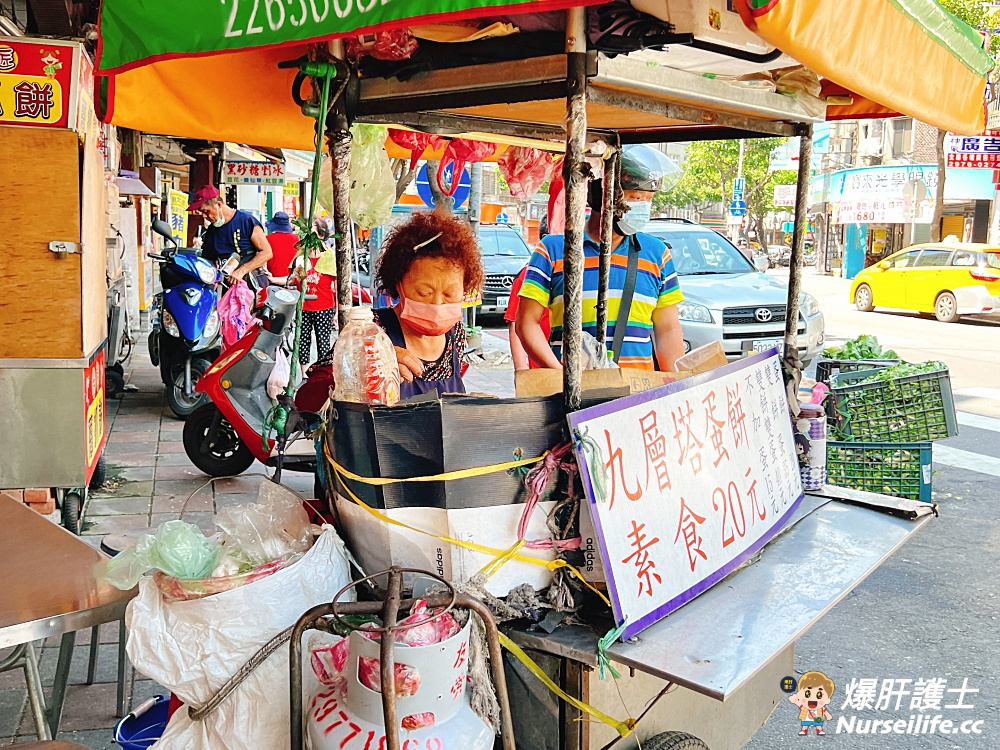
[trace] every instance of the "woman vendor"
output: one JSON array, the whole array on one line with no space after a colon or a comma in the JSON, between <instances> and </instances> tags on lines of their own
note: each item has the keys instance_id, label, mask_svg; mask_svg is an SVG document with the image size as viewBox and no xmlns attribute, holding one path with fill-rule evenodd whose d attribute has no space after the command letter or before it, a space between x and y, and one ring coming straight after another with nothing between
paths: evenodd
<instances>
[{"instance_id":1,"label":"woman vendor","mask_svg":"<svg viewBox=\"0 0 1000 750\"><path fill-rule=\"evenodd\" d=\"M395 306L374 311L376 319L394 345L400 372L402 400L434 389L440 394L465 392L462 376L462 357L466 344L462 302L467 293L480 287L483 277L480 249L474 232L464 220L439 212L421 212L390 231L383 244L376 272L376 286L398 301ZM300 389L295 402L300 409L317 412L329 394L332 349L310 369L308 380Z\"/></svg>"}]
</instances>

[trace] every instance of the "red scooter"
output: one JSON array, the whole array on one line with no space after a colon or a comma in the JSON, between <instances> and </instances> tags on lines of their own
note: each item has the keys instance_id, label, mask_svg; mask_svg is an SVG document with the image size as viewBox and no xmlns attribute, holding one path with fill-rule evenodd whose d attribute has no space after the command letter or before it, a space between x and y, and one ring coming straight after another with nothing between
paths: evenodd
<instances>
[{"instance_id":1,"label":"red scooter","mask_svg":"<svg viewBox=\"0 0 1000 750\"><path fill-rule=\"evenodd\" d=\"M212 477L234 476L244 472L256 459L269 466L311 473L315 470L315 452L311 441L286 441L285 437L299 430L299 416L292 407L291 400L283 395L277 405L267 394L266 383L274 367L279 347L286 346L286 356L290 356L286 342L294 325L299 292L281 287L269 286L263 290L254 311L254 318L243 337L222 353L197 382L195 390L207 394L212 402L196 409L186 420L183 435L185 452L196 467ZM277 407L284 407L288 423L284 430L273 430L276 437L263 438L271 433Z\"/></svg>"}]
</instances>

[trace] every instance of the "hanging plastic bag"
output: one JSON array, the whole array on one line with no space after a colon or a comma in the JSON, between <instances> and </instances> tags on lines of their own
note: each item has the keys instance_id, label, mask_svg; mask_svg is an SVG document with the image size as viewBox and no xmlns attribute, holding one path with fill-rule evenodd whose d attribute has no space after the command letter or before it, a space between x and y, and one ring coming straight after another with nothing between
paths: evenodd
<instances>
[{"instance_id":1,"label":"hanging plastic bag","mask_svg":"<svg viewBox=\"0 0 1000 750\"><path fill-rule=\"evenodd\" d=\"M216 540L206 537L198 526L179 520L173 520L162 523L153 534L147 534L134 546L126 549L113 558L98 563L95 569L95 577L107 581L123 591L134 587L146 572L154 569L175 577L185 579L201 578L209 575L215 566L221 552L221 546Z\"/></svg>"},{"instance_id":2,"label":"hanging plastic bag","mask_svg":"<svg viewBox=\"0 0 1000 750\"><path fill-rule=\"evenodd\" d=\"M336 278L338 273L335 250L327 249L322 252L316 262L314 269L317 273L329 275Z\"/></svg>"},{"instance_id":3,"label":"hanging plastic bag","mask_svg":"<svg viewBox=\"0 0 1000 750\"><path fill-rule=\"evenodd\" d=\"M441 144L443 139L437 135L416 131L411 131L389 128L388 133L389 138L398 146L410 151L409 169L414 170L418 162L428 147L436 150Z\"/></svg>"},{"instance_id":4,"label":"hanging plastic bag","mask_svg":"<svg viewBox=\"0 0 1000 750\"><path fill-rule=\"evenodd\" d=\"M251 311L254 300L254 294L242 279L228 289L218 302L218 313L221 319L221 324L224 348L231 346L243 336L251 319Z\"/></svg>"},{"instance_id":5,"label":"hanging plastic bag","mask_svg":"<svg viewBox=\"0 0 1000 750\"><path fill-rule=\"evenodd\" d=\"M521 201L526 201L536 194L543 184L551 180L553 172L553 159L550 153L534 148L519 146L513 146L504 151L498 159L498 167L508 186L511 195Z\"/></svg>"},{"instance_id":6,"label":"hanging plastic bag","mask_svg":"<svg viewBox=\"0 0 1000 750\"><path fill-rule=\"evenodd\" d=\"M385 148L387 130L384 126L357 124L351 126L352 139L350 173L350 215L357 225L367 230L389 221L395 201L395 180Z\"/></svg>"},{"instance_id":7,"label":"hanging plastic bag","mask_svg":"<svg viewBox=\"0 0 1000 750\"><path fill-rule=\"evenodd\" d=\"M547 220L548 234L563 234L565 229L565 186L562 175L563 158L561 158L553 165L553 176L549 188L547 214Z\"/></svg>"},{"instance_id":8,"label":"hanging plastic bag","mask_svg":"<svg viewBox=\"0 0 1000 750\"><path fill-rule=\"evenodd\" d=\"M324 154L322 160L320 170L319 183L316 195L317 201L329 214L333 215L333 196L332 173L332 160L328 155Z\"/></svg>"},{"instance_id":9,"label":"hanging plastic bag","mask_svg":"<svg viewBox=\"0 0 1000 750\"><path fill-rule=\"evenodd\" d=\"M347 38L345 47L348 59L356 62L366 55L379 60L396 61L408 59L418 48L420 44L408 28L402 28L361 34L355 37Z\"/></svg>"},{"instance_id":10,"label":"hanging plastic bag","mask_svg":"<svg viewBox=\"0 0 1000 750\"><path fill-rule=\"evenodd\" d=\"M288 384L290 377L290 364L288 359L280 347L275 354L275 364L267 380L266 389L268 396L272 399L276 400L284 391Z\"/></svg>"},{"instance_id":11,"label":"hanging plastic bag","mask_svg":"<svg viewBox=\"0 0 1000 750\"><path fill-rule=\"evenodd\" d=\"M155 680L189 706L202 706L268 641L296 622L302 613L314 606L332 601L339 590L350 582L349 564L341 541L332 528L327 526L310 550L296 562L260 580L201 599L174 603L166 602L152 580L142 579L138 594L126 610L127 654L137 670ZM199 722L191 719L187 710L174 712L156 746L158 750L249 750L289 748L289 669L288 648L285 644L256 668L216 710Z\"/></svg>"},{"instance_id":12,"label":"hanging plastic bag","mask_svg":"<svg viewBox=\"0 0 1000 750\"><path fill-rule=\"evenodd\" d=\"M449 141L440 162L436 177L440 190L447 195L453 196L457 189L466 163L481 161L493 155L497 149L495 144L467 139L460 138ZM452 171L452 181L450 186L446 187L443 181L445 169L450 162L454 164Z\"/></svg>"}]
</instances>

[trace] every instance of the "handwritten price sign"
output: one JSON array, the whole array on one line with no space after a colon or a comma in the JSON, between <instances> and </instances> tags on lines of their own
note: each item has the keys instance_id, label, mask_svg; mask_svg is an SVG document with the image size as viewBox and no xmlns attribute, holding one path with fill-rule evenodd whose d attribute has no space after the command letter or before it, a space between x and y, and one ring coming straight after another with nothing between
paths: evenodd
<instances>
[{"instance_id":1,"label":"handwritten price sign","mask_svg":"<svg viewBox=\"0 0 1000 750\"><path fill-rule=\"evenodd\" d=\"M568 417L573 433L584 436L577 447L617 623L626 623L622 638L631 637L714 585L755 553L780 530L803 497L789 413L776 349L683 381L577 412Z\"/></svg>"}]
</instances>

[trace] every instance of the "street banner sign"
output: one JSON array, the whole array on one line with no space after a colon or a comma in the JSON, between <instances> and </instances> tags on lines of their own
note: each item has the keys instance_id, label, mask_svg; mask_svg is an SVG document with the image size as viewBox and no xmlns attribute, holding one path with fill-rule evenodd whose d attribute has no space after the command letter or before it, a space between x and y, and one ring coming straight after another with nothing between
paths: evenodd
<instances>
[{"instance_id":1,"label":"street banner sign","mask_svg":"<svg viewBox=\"0 0 1000 750\"><path fill-rule=\"evenodd\" d=\"M267 161L262 162L256 161L226 161L223 170L223 184L243 184L277 186L283 186L285 182L285 173L284 164Z\"/></svg>"},{"instance_id":2,"label":"street banner sign","mask_svg":"<svg viewBox=\"0 0 1000 750\"><path fill-rule=\"evenodd\" d=\"M188 221L187 205L190 201L188 194L182 191L170 189L169 194L169 220L172 236L181 248L187 245Z\"/></svg>"},{"instance_id":3,"label":"street banner sign","mask_svg":"<svg viewBox=\"0 0 1000 750\"><path fill-rule=\"evenodd\" d=\"M994 169L1000 167L1000 131L989 130L984 136L959 136L948 134L945 145L946 163L947 167L982 168Z\"/></svg>"},{"instance_id":4,"label":"street banner sign","mask_svg":"<svg viewBox=\"0 0 1000 750\"><path fill-rule=\"evenodd\" d=\"M773 202L775 207L794 207L796 200L796 185L791 184L787 185L774 185L774 197Z\"/></svg>"},{"instance_id":5,"label":"street banner sign","mask_svg":"<svg viewBox=\"0 0 1000 750\"><path fill-rule=\"evenodd\" d=\"M617 624L624 627L622 638L626 640L705 591L749 559L783 527L803 498L791 420L777 350L771 349L710 372L573 413L568 416Z\"/></svg>"}]
</instances>

